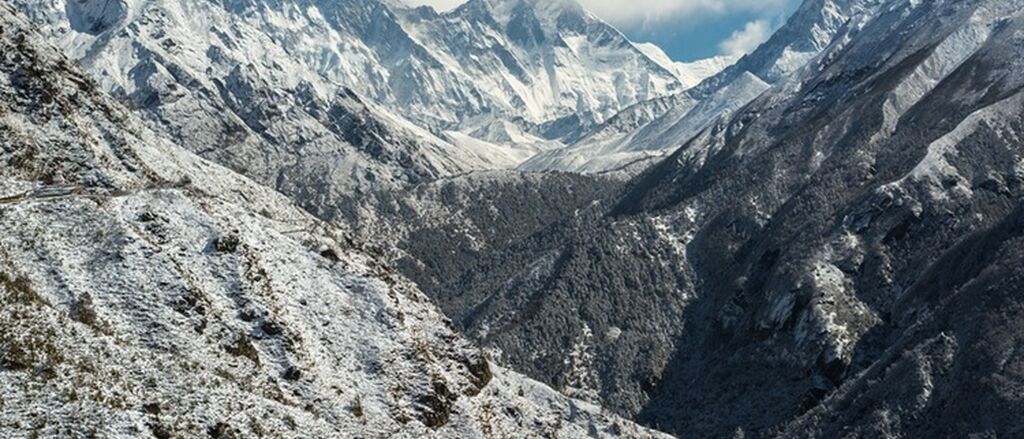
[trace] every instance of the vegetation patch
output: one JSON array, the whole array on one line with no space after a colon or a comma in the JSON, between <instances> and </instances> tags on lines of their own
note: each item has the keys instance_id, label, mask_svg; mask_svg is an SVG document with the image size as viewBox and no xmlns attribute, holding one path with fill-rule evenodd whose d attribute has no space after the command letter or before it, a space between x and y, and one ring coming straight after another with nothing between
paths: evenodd
<instances>
[{"instance_id":1,"label":"vegetation patch","mask_svg":"<svg viewBox=\"0 0 1024 439\"><path fill-rule=\"evenodd\" d=\"M457 395L450 391L445 383L439 380L434 380L431 386L431 392L421 396L417 400L420 410L420 421L428 427L436 429L442 427L448 423L454 404L457 399Z\"/></svg>"},{"instance_id":2,"label":"vegetation patch","mask_svg":"<svg viewBox=\"0 0 1024 439\"><path fill-rule=\"evenodd\" d=\"M235 342L225 348L228 353L232 355L247 358L253 362L257 366L261 365L258 352L247 335L241 334L235 341Z\"/></svg>"},{"instance_id":3,"label":"vegetation patch","mask_svg":"<svg viewBox=\"0 0 1024 439\"><path fill-rule=\"evenodd\" d=\"M7 295L16 303L27 305L35 304L49 307L51 304L33 289L28 279L23 277L18 277L12 278L6 273L0 271L0 286L3 286L7 291Z\"/></svg>"},{"instance_id":4,"label":"vegetation patch","mask_svg":"<svg viewBox=\"0 0 1024 439\"><path fill-rule=\"evenodd\" d=\"M241 244L241 239L235 234L228 234L228 235L215 238L212 243L215 250L220 253L235 253Z\"/></svg>"}]
</instances>

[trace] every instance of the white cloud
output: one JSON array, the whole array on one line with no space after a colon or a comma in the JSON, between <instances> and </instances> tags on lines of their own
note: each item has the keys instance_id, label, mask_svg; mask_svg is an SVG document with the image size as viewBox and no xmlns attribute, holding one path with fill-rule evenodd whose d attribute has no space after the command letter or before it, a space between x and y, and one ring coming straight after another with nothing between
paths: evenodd
<instances>
[{"instance_id":1,"label":"white cloud","mask_svg":"<svg viewBox=\"0 0 1024 439\"><path fill-rule=\"evenodd\" d=\"M741 12L770 12L777 11L784 7L788 0L577 0L586 8L609 22L619 25L631 25L662 22L704 15L714 15ZM429 4L440 10L452 9L466 0L406 0L411 4Z\"/></svg>"},{"instance_id":2,"label":"white cloud","mask_svg":"<svg viewBox=\"0 0 1024 439\"><path fill-rule=\"evenodd\" d=\"M719 44L719 49L723 55L732 55L734 56L747 54L769 38L773 31L772 27L767 20L755 20L747 23L744 28L735 32L728 38Z\"/></svg>"},{"instance_id":3,"label":"white cloud","mask_svg":"<svg viewBox=\"0 0 1024 439\"><path fill-rule=\"evenodd\" d=\"M611 23L632 25L643 23L649 24L710 15L719 15L740 12L767 12L779 10L786 4L786 0L580 0L580 4Z\"/></svg>"},{"instance_id":4,"label":"white cloud","mask_svg":"<svg viewBox=\"0 0 1024 439\"><path fill-rule=\"evenodd\" d=\"M700 30L701 18L731 16L758 17L757 19L747 22L743 28L732 33L730 37L718 44L718 49L721 55L741 55L749 53L769 38L785 19L781 14L800 0L576 0L587 9L620 29L647 30L654 32L662 32L673 26L684 26ZM410 5L430 5L441 11L452 9L468 0L403 0ZM541 1L559 1L557 0L537 0Z\"/></svg>"}]
</instances>

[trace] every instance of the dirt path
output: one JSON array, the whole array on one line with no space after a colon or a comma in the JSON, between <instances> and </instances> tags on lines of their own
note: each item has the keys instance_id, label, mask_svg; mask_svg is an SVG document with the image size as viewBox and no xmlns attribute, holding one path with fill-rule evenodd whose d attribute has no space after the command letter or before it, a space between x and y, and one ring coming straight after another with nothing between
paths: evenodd
<instances>
[{"instance_id":1,"label":"dirt path","mask_svg":"<svg viewBox=\"0 0 1024 439\"><path fill-rule=\"evenodd\" d=\"M37 189L10 196L0 197L0 205L9 205L31 200L51 200L82 196L90 196L89 193L79 186L44 186Z\"/></svg>"}]
</instances>

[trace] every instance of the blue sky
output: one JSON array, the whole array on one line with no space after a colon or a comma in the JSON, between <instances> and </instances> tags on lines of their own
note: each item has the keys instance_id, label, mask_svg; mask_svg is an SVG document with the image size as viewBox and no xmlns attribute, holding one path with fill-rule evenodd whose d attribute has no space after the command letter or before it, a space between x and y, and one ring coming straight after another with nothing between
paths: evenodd
<instances>
[{"instance_id":1,"label":"blue sky","mask_svg":"<svg viewBox=\"0 0 1024 439\"><path fill-rule=\"evenodd\" d=\"M740 10L721 13L708 12L687 16L681 16L662 20L620 23L613 23L634 41L655 43L677 61L691 61L723 54L747 53L769 37L797 8L799 1L793 0L779 5L777 9L767 10Z\"/></svg>"},{"instance_id":2,"label":"blue sky","mask_svg":"<svg viewBox=\"0 0 1024 439\"><path fill-rule=\"evenodd\" d=\"M578 0L587 8L622 31L634 41L655 43L661 47L674 59L680 61L690 61L722 54L740 54L748 52L769 37L799 5L800 0ZM451 9L465 0L407 0L414 4L429 4L441 10Z\"/></svg>"}]
</instances>

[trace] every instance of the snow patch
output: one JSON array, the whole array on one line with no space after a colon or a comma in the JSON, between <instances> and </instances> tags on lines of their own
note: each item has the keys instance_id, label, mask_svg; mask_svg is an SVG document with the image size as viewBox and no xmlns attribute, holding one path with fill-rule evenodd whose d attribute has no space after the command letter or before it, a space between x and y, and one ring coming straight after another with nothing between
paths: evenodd
<instances>
[{"instance_id":1,"label":"snow patch","mask_svg":"<svg viewBox=\"0 0 1024 439\"><path fill-rule=\"evenodd\" d=\"M590 326L585 324L577 337L568 356L564 361L569 368L564 378L565 384L563 390L567 396L591 402L600 401L600 382L594 367L595 355L593 344L594 336Z\"/></svg>"},{"instance_id":2,"label":"snow patch","mask_svg":"<svg viewBox=\"0 0 1024 439\"><path fill-rule=\"evenodd\" d=\"M965 178L945 159L948 155L957 153L957 146L983 126L1000 131L1002 121L1011 120L1024 102L1024 98L1020 95L1015 95L986 107L978 110L968 116L951 131L933 142L928 146L926 155L908 174L898 181L891 183L886 187L906 184L908 180L929 182L930 194L934 199L948 199L948 191L943 186L943 181L951 178L961 180ZM951 190L966 192L964 194L970 196L970 188L966 185L960 184Z\"/></svg>"},{"instance_id":3,"label":"snow patch","mask_svg":"<svg viewBox=\"0 0 1024 439\"><path fill-rule=\"evenodd\" d=\"M991 34L994 25L991 18L985 20L986 14L976 12L970 20L970 25L959 29L941 42L923 62L894 89L887 99L885 112L887 124L891 129L901 115L913 106L938 84L961 65L985 43Z\"/></svg>"}]
</instances>

